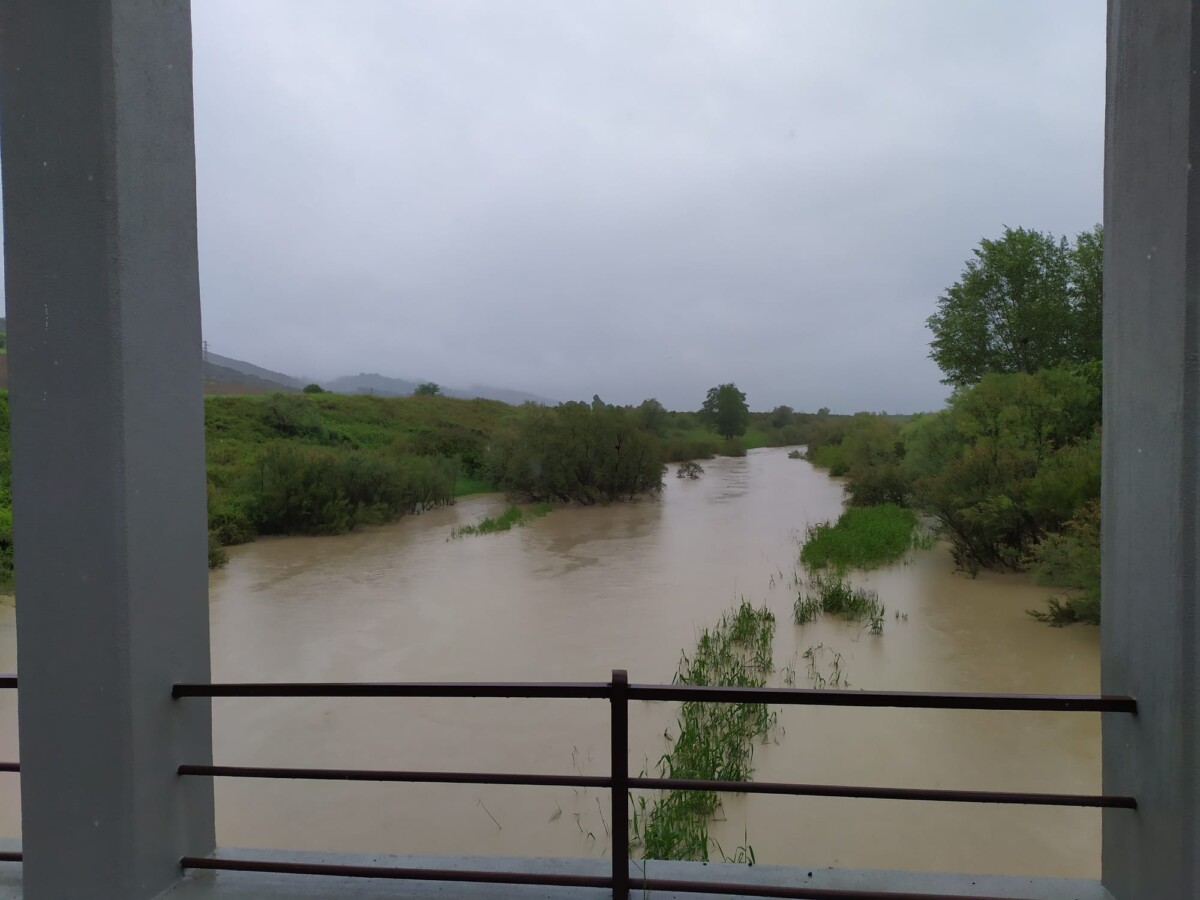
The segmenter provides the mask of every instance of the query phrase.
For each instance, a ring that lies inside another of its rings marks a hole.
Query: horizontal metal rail
[[[1091,795],[934,789],[893,788],[866,786],[703,780],[631,777],[628,781],[631,790],[683,790],[715,792],[892,800],[1075,807],[1121,808],[1137,809],[1137,800],[1129,796]]]
[[[291,768],[196,765],[185,764],[178,767],[178,775],[246,778],[423,783],[510,785],[611,788],[612,778],[605,776],[577,776],[530,774],[333,769],[323,768]]]
[[[1136,714],[1136,700],[1127,696],[1059,695],[947,692],[867,691],[789,688],[749,688],[687,685],[629,685],[631,700],[733,703],[756,703],[850,707],[878,707],[977,710],[1085,712],[1122,712]]]
[[[593,888],[612,888],[611,877],[556,874],[389,867],[224,859],[184,856],[180,861],[182,868],[286,874],[339,876],[343,877],[499,884]]]
[[[0,773],[19,773],[20,769],[20,764],[17,762],[0,762]]]
[[[674,790],[914,801],[1137,809],[1136,798],[1124,796],[896,788],[863,786],[631,777],[626,780],[629,790]],[[611,777],[496,773],[411,771],[182,765],[178,769],[179,775],[241,778],[463,784],[486,784],[612,788]]]
[[[951,692],[862,691],[790,688],[743,688],[682,685],[628,684],[627,694],[629,700],[833,706],[980,710],[1137,713],[1136,699],[1117,695],[1057,695]],[[609,683],[481,682],[409,682],[335,683],[283,682],[275,683],[175,684],[172,693],[174,697],[359,697],[498,698],[569,699],[611,699],[612,689]]]
[[[182,857],[181,864],[183,868],[280,874],[319,875],[340,877],[543,886],[557,886],[606,889],[613,886],[611,877],[555,874],[364,866],[197,857]],[[1015,900],[1010,898],[885,891],[872,891],[659,879],[640,877],[635,870],[630,875],[629,882],[631,889],[691,893],[722,894],[790,900]]]
[[[16,689],[18,685],[16,674],[0,674],[0,689]]]
[[[23,862],[23,854],[19,851],[0,851],[0,862]]]
[[[472,683],[468,682],[370,682],[364,683],[278,683],[174,684],[172,697],[355,697],[359,698],[382,697],[473,698],[590,699],[608,699],[612,691],[607,683],[499,682]]]

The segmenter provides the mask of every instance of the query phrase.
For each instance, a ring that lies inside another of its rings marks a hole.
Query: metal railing
[[[395,697],[569,699],[604,699],[610,702],[610,775],[597,777],[537,774],[249,767],[184,764],[177,771],[184,776],[428,783],[590,787],[610,790],[611,874],[606,877],[573,875],[298,863],[187,857],[181,863],[186,868],[378,878],[598,888],[613,890],[614,897],[626,898],[630,889],[780,898],[832,898],[866,900],[956,900],[946,895],[858,891],[662,879],[631,875],[627,799],[630,791],[685,790],[852,798],[1136,809],[1136,799],[1122,796],[887,788],[866,786],[630,777],[628,770],[628,705],[630,701],[661,701],[922,709],[1136,713],[1136,702],[1131,697],[825,690],[629,684],[625,671],[616,669],[608,683],[292,683],[176,684],[173,697]]]
[[[630,889],[809,900],[1000,900],[976,895],[965,897],[936,894],[792,887],[651,878],[643,874],[631,876],[627,801],[631,791],[682,790],[893,800],[1137,809],[1136,798],[1125,796],[897,788],[866,786],[630,777],[628,770],[628,707],[630,701],[664,701],[878,708],[1137,713],[1136,700],[1123,696],[992,694],[628,684],[627,672],[614,669],[611,682],[561,683],[538,682],[516,683],[277,683],[175,684],[173,698],[277,698],[318,697],[390,698],[605,699],[610,703],[610,775],[595,777],[541,774],[261,767],[180,764],[179,776],[386,782],[591,787],[610,790],[611,875],[603,876],[327,864],[185,856],[180,860],[182,868],[341,877],[611,889],[615,898],[628,898]],[[0,675],[0,688],[17,688],[16,676]],[[0,772],[20,772],[19,763],[0,763]],[[22,861],[21,852],[4,852],[0,861]]]

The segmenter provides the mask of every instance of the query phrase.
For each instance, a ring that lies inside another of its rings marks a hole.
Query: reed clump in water
[[[512,504],[500,515],[492,517],[485,517],[475,524],[456,527],[451,531],[450,540],[470,535],[480,535],[496,533],[509,530],[515,526],[522,527],[551,511],[551,503],[545,502],[522,508]]]
[[[745,781],[751,778],[754,739],[767,738],[778,718],[761,703],[727,704],[685,702],[681,706],[670,750],[660,758],[657,768],[661,778]],[[677,684],[746,687],[764,687],[773,665],[774,614],[765,607],[756,609],[744,599],[736,609],[725,613],[714,628],[702,632],[693,655],[683,654],[673,682]],[[718,793],[703,791],[667,791],[650,803],[644,796],[635,798],[631,827],[633,843],[641,845],[644,859],[709,860],[712,850],[726,858],[718,843],[708,833],[708,824],[721,806]]]
[[[850,622],[866,622],[869,633],[877,635],[882,634],[886,609],[875,591],[853,587],[840,575],[832,574],[811,576],[809,583],[810,593],[798,593],[793,609],[794,620],[797,625],[803,625],[815,620],[821,614],[837,615]]]

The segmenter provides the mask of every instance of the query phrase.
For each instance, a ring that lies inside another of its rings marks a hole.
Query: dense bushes
[[[988,375],[977,386],[955,393],[947,410],[915,420],[905,428],[906,468],[912,474],[916,501],[939,518],[951,537],[956,562],[971,571],[981,567],[1024,568],[1031,549],[1046,533],[1058,531],[1085,503],[1099,497],[1100,451],[1098,423],[1093,417],[1096,390],[1086,377],[1060,370],[1031,374]]]
[[[261,534],[334,534],[348,531],[359,523],[385,522],[399,515],[452,501],[456,472],[453,461],[412,456],[408,457],[356,450],[340,451],[275,442],[264,449],[258,462],[258,484],[255,496],[255,521]]]
[[[640,494],[662,490],[665,456],[659,439],[644,427],[636,410],[605,405],[597,398],[592,404],[568,403],[555,407],[525,406],[514,427],[495,441],[489,463],[489,475],[500,488],[533,500],[554,500],[588,505],[635,497]]]
[[[956,563],[972,573],[981,568],[1033,569],[1040,580],[1079,591],[1051,608],[1056,622],[1098,619],[1099,577],[1099,532],[1092,520],[1092,506],[1100,494],[1100,364],[1091,362],[1066,370],[987,375],[976,385],[956,391],[945,410],[915,417],[902,424],[888,417],[863,414],[847,419],[827,418],[814,426],[807,458],[846,476],[845,493],[851,507],[897,504],[919,508],[936,517],[949,540]]]
[[[1059,533],[1046,535],[1033,549],[1031,556],[1033,571],[1039,583],[1060,586],[1070,589],[1066,595],[1050,599],[1047,612],[1031,612],[1038,619],[1060,626],[1074,622],[1099,623],[1101,598],[1100,563],[1100,504],[1094,500],[1083,506]]]
[[[426,506],[449,502],[459,490],[490,489],[490,485],[464,481],[463,477],[477,479],[492,432],[516,414],[515,408],[499,402],[428,397],[414,399],[308,393],[249,397],[223,396],[206,399],[207,464],[209,483],[210,565],[223,562],[222,546],[246,542],[266,533],[330,534],[342,532],[362,523],[381,522]]]

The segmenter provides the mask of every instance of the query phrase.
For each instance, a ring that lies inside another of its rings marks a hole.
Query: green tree
[[[315,394],[324,393],[325,391],[319,384],[313,383],[309,383],[303,389],[303,393],[310,394]]]
[[[794,411],[790,406],[784,405],[780,405],[773,410],[770,421],[773,428],[782,429],[795,422]]]
[[[982,240],[961,276],[938,300],[938,310],[926,321],[934,336],[930,355],[946,375],[944,382],[961,388],[979,382],[987,373],[1026,373],[1099,359],[1102,237],[1099,227],[1079,235],[1074,245],[1051,234],[1020,228],[1006,228],[1000,240]]]
[[[425,382],[418,385],[412,394],[415,396],[440,396],[442,393],[440,386],[434,382]]]
[[[749,419],[749,411],[745,393],[740,391],[734,383],[727,383],[709,389],[700,413],[707,426],[728,440],[745,433]]]
[[[664,437],[668,429],[670,414],[656,398],[647,398],[636,408],[642,426],[660,437]]]
[[[912,480],[917,505],[936,516],[945,528],[957,564],[971,571],[983,568],[1025,568],[1030,549],[1045,533],[1058,531],[1083,504],[1100,496],[1100,437],[1093,417],[1095,387],[1085,378],[1059,369],[1032,374],[987,375],[977,386],[956,392],[948,409],[912,421],[902,431],[904,451],[902,465]]]
[[[1073,333],[1073,360],[1082,363],[1102,360],[1103,270],[1103,226],[1097,225],[1092,230],[1081,233],[1071,251],[1072,277],[1072,303],[1076,317],[1076,327]]]

